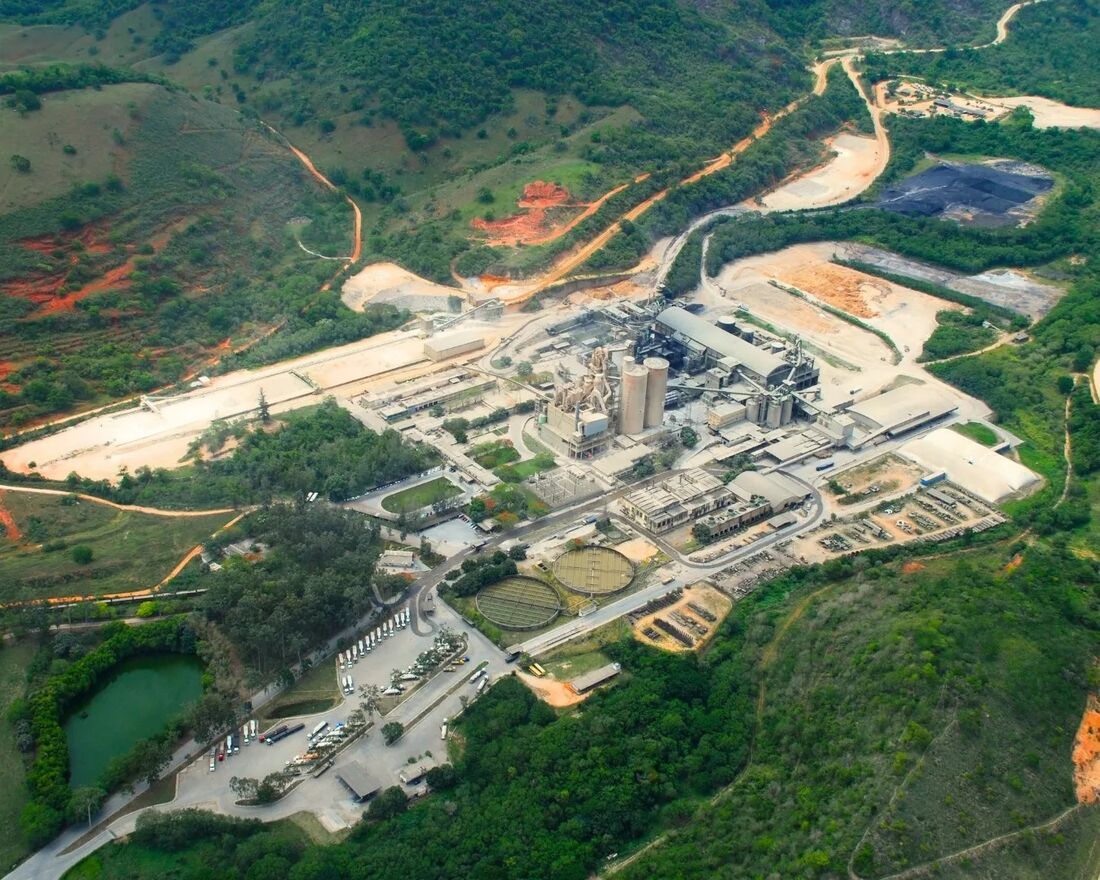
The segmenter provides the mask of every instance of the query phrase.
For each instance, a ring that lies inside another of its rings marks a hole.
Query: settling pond
[[[137,742],[160,732],[170,719],[182,713],[186,707],[200,696],[203,665],[195,656],[176,654],[133,657],[120,663],[95,691],[73,706],[64,725],[70,753],[71,775],[70,783],[73,788],[95,783],[112,759],[129,751]]]

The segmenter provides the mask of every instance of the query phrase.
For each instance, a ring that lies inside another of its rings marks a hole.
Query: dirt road
[[[267,123],[261,121],[262,125],[283,142],[314,178],[329,190],[335,192],[339,191],[337,186],[330,181],[315,165],[308,155],[291,143],[283,134]],[[354,220],[353,227],[353,244],[352,253],[344,259],[349,266],[360,259],[362,251],[362,214],[358,206],[350,196],[344,194],[345,201],[352,207]]]
[[[221,508],[201,510],[171,510],[135,505],[124,505],[91,495],[52,489],[0,484],[0,491],[63,496],[74,495],[82,500],[111,507],[118,510],[134,512],[167,517],[192,517],[236,513],[238,508]]]

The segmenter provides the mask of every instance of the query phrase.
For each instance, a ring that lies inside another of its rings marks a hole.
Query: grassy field
[[[23,780],[24,775],[22,758],[15,745],[12,726],[7,720],[6,711],[12,700],[23,693],[26,669],[35,653],[35,647],[25,643],[7,644],[0,649],[0,825],[11,830],[17,827],[19,814],[27,800]],[[10,831],[0,835],[0,867],[6,868],[28,853],[22,835]]]
[[[538,661],[554,678],[561,680],[568,680],[601,667],[611,662],[610,658],[602,650],[604,646],[620,639],[630,637],[630,627],[623,618],[606,624],[581,638],[571,641],[549,653]]]
[[[261,731],[271,724],[275,719],[322,711],[334,705],[341,697],[336,681],[335,660],[329,659],[310,669],[290,687],[259,711],[257,716]]]
[[[530,459],[499,467],[494,471],[500,478],[510,482],[517,482],[539,473],[553,469],[557,466],[552,457],[546,454],[542,454]]]
[[[491,469],[506,464],[510,464],[519,460],[521,454],[511,444],[500,441],[493,441],[480,444],[469,450],[469,456],[481,466]]]
[[[955,431],[985,446],[993,446],[997,443],[998,439],[996,432],[984,424],[973,422],[969,422],[964,424],[958,424],[951,426]]]
[[[440,477],[429,482],[402,490],[386,497],[382,501],[382,508],[392,513],[409,513],[461,494],[461,490],[445,477]]]
[[[0,507],[10,513],[21,535],[16,542],[0,534],[0,582],[4,599],[23,599],[82,594],[101,594],[132,591],[157,585],[188,551],[231,519],[228,515],[174,518],[135,513],[85,501],[69,501],[67,497],[7,492],[0,493]],[[92,561],[82,565],[73,560],[73,548],[84,545],[92,550]]]

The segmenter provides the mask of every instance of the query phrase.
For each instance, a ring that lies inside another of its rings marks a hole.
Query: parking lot
[[[252,742],[211,770],[205,755],[179,773],[176,799],[166,809],[202,806],[233,815],[261,817],[268,821],[305,810],[314,813],[329,831],[339,831],[357,822],[367,805],[356,803],[338,777],[341,768],[355,762],[363,766],[382,789],[398,784],[411,796],[423,791],[423,783],[413,786],[403,784],[398,773],[410,767],[447,761],[447,747],[440,737],[443,718],[452,718],[463,710],[462,698],[473,699],[477,689],[468,681],[478,668],[485,667],[491,680],[511,671],[498,650],[481,634],[466,625],[444,602],[437,601],[430,629],[422,625],[401,630],[350,668],[357,692],[329,711],[282,721],[289,724],[304,723],[303,730],[272,745]],[[228,784],[232,776],[260,779],[273,772],[284,770],[290,762],[307,751],[307,735],[320,721],[341,722],[360,706],[360,687],[371,685],[388,687],[393,669],[406,669],[425,648],[430,648],[440,624],[467,638],[464,655],[470,659],[453,672],[440,671],[417,686],[383,717],[374,714],[372,728],[337,754],[334,767],[318,778],[308,776],[274,805],[241,807]],[[407,728],[401,739],[387,747],[380,733],[381,725],[390,721],[399,721]],[[337,675],[335,658],[325,660]]]

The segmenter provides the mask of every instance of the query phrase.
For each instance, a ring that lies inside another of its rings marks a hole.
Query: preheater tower
[[[630,435],[641,433],[644,427],[649,372],[646,367],[637,364],[632,356],[626,356],[622,367],[619,428],[620,433]]]
[[[648,375],[645,394],[645,407],[643,424],[644,428],[649,428],[662,425],[667,391],[669,363],[663,358],[651,357],[644,360],[644,367]]]

